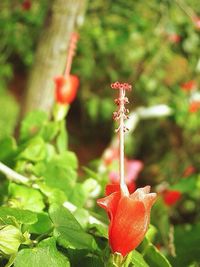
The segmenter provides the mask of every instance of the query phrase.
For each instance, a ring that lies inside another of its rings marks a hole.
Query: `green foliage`
[[[164,255],[161,253],[159,251],[152,243],[148,242],[147,241],[147,245],[146,243],[145,246],[143,254],[144,260],[150,265],[148,266],[163,267],[170,267],[172,266]],[[145,243],[146,240],[142,241]]]
[[[37,220],[37,215],[34,213],[30,211],[21,209],[6,207],[0,207],[0,219],[2,223],[7,224],[13,224],[17,223],[22,224],[32,224],[36,222]]]
[[[14,262],[14,266],[17,267],[24,267],[28,266],[33,267],[37,266],[40,267],[47,267],[51,266],[60,267],[70,267],[70,264],[67,258],[61,253],[57,250],[56,246],[56,242],[55,238],[52,237],[44,240],[39,243],[38,246],[32,249],[22,249],[18,254]]]
[[[6,160],[21,174],[26,176],[28,180],[12,180],[12,174],[9,181],[6,185],[8,193],[4,192],[3,205],[0,209],[0,220],[1,224],[0,237],[0,250],[2,255],[2,259],[7,260],[7,266],[35,266],[70,266],[79,266],[80,263],[86,266],[102,266],[107,263],[110,266],[115,266],[110,257],[110,252],[107,248],[107,228],[105,219],[100,215],[87,207],[88,203],[94,205],[93,195],[96,189],[98,194],[101,190],[101,176],[86,168],[87,176],[84,181],[80,181],[77,174],[78,164],[77,158],[75,154],[64,147],[57,147],[57,142],[60,132],[64,131],[63,124],[54,120],[49,122],[45,115],[41,112],[36,112],[27,116],[22,124],[20,131],[20,141],[18,144],[10,138],[5,139],[2,144],[8,151],[1,154],[1,158]],[[127,259],[124,263],[128,267],[130,263],[134,266],[151,266],[147,264],[155,261],[162,266],[167,266],[165,257],[158,252],[150,241],[146,241],[146,246],[139,251],[134,251]],[[152,225],[147,235],[153,241],[157,230]],[[45,129],[49,129],[50,124],[50,128],[55,125],[55,133],[50,136],[49,134],[44,134]],[[8,158],[15,156],[11,162]],[[33,128],[37,130],[32,131]]]
[[[191,225],[187,224],[189,225],[179,226],[175,227],[175,244],[177,257],[171,258],[172,264],[174,264],[174,266],[182,266],[184,267],[189,266],[193,263],[196,267],[195,262],[198,265],[200,261],[200,250],[199,245],[200,239],[199,241],[200,236],[199,234],[200,230],[200,226],[199,224]]]
[[[14,183],[10,183],[9,188],[9,203],[14,207],[19,207],[23,209],[32,211],[36,212],[40,212],[44,209],[45,205],[44,203],[42,194],[38,190],[24,186],[15,184]]]
[[[87,249],[92,251],[92,250],[96,249],[96,244],[94,239],[88,234],[84,232],[84,231],[74,217],[68,210],[63,207],[58,207],[60,206],[53,205],[50,209],[49,214],[50,212],[50,217],[55,225],[54,236],[59,239],[58,240],[59,244],[67,248]]]
[[[0,87],[0,105],[2,113],[1,111],[0,115],[0,140],[1,140],[12,134],[15,128],[18,115],[19,111],[19,108],[16,101],[11,94],[4,92],[6,91],[1,88],[1,84]]]
[[[0,252],[6,255],[11,255],[17,253],[17,252],[19,248],[20,244],[25,242],[25,239],[23,235],[20,230],[16,227],[12,225],[9,225],[1,227],[0,232]]]

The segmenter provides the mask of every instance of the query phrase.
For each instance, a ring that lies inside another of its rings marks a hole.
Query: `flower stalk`
[[[116,130],[117,133],[118,131],[119,139],[119,163],[120,183],[120,187],[122,195],[129,196],[129,192],[125,181],[124,168],[124,138],[125,132],[129,130],[125,127],[124,120],[128,118],[127,114],[129,113],[129,110],[125,108],[125,104],[129,103],[128,98],[125,96],[126,90],[131,90],[132,86],[127,83],[122,83],[116,82],[111,84],[111,88],[120,90],[119,91],[119,96],[115,101],[115,102],[118,107],[118,111],[113,113],[113,118],[115,121],[119,121],[119,126]]]
[[[63,76],[68,77],[70,75],[71,69],[73,58],[74,57],[77,44],[78,38],[78,34],[76,33],[72,33],[72,34],[69,46],[68,56],[65,70],[65,75]]]

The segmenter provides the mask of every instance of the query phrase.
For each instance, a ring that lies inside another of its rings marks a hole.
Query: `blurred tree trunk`
[[[54,100],[54,77],[62,74],[64,70],[67,56],[67,50],[71,35],[77,25],[82,23],[86,4],[86,0],[54,0],[50,9],[43,29],[39,41],[35,56],[35,60],[28,79],[24,105],[22,112],[24,114],[35,109],[45,110],[48,114],[51,111]]]

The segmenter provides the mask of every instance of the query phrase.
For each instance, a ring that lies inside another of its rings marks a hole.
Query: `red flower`
[[[197,86],[196,82],[193,80],[189,80],[191,81],[185,82],[185,83],[181,85],[181,89],[184,91],[188,91],[187,92],[194,90]]]
[[[121,191],[120,190],[120,185],[119,183],[116,183],[112,184],[108,184],[106,187],[106,191],[105,189],[106,196],[107,196],[115,192]],[[136,190],[136,186],[135,183],[131,183],[127,185],[129,192],[132,193]]]
[[[180,199],[182,195],[181,192],[173,190],[174,191],[170,190],[168,192],[168,189],[165,193],[164,191],[164,195],[163,198],[166,205],[171,206],[176,204],[179,199]]]
[[[24,1],[23,1],[22,5],[22,9],[27,11],[31,9],[32,4],[31,1],[27,0],[26,0]]]
[[[171,33],[173,34],[169,34],[168,39],[171,43],[179,43],[181,40],[181,36],[175,33]]]
[[[146,187],[138,189],[132,194],[128,196],[123,196],[119,191],[115,192],[104,198],[98,200],[97,203],[103,208],[107,211],[110,220],[109,231],[109,241],[112,251],[120,253],[125,256],[139,245],[143,239],[148,228],[149,223],[150,219],[150,211],[152,206],[155,201],[156,197],[155,193],[150,193],[150,186],[146,186]]]
[[[195,167],[191,165],[192,166],[188,166],[185,170],[184,169],[183,176],[186,177],[190,176],[196,172],[196,171]]]
[[[194,113],[198,111],[200,108],[200,101],[194,101],[190,103],[189,107],[189,111],[190,113]]]
[[[79,80],[77,76],[73,75],[69,75],[68,77],[60,76],[55,79],[56,87],[55,92],[56,102],[60,103],[61,104],[70,104],[75,99],[77,92],[77,91],[79,84]]]

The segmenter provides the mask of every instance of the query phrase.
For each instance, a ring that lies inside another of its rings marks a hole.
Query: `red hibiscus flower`
[[[127,196],[121,195],[120,191],[115,192],[104,198],[98,200],[97,203],[103,208],[107,211],[110,222],[109,227],[109,241],[112,251],[120,253],[125,256],[139,245],[143,239],[145,235],[149,225],[150,217],[150,211],[152,206],[156,199],[156,193],[150,193],[150,186],[145,186],[147,187],[137,189],[134,193]]]
[[[172,190],[168,190],[164,192],[163,198],[166,205],[171,206],[175,205],[181,197],[182,195],[180,191]]]
[[[196,81],[192,80],[189,80],[191,81],[186,82],[181,85],[181,89],[184,91],[188,92],[193,90],[197,88],[197,84]]]
[[[199,111],[200,107],[200,101],[194,101],[190,103],[189,108],[189,112],[192,113],[197,113],[195,112]]]
[[[75,99],[77,92],[77,91],[79,84],[79,80],[77,76],[73,75],[69,75],[68,77],[60,76],[55,79],[56,87],[55,92],[56,102],[62,104],[70,104]]]

